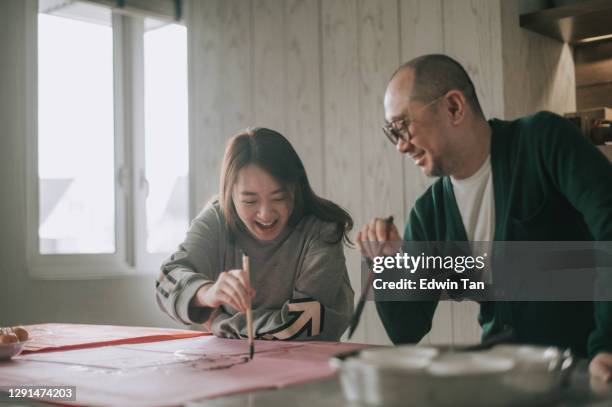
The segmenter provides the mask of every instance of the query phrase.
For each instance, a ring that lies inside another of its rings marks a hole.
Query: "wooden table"
[[[276,390],[251,391],[235,395],[219,397],[196,401],[186,401],[184,405],[192,407],[230,407],[237,406],[262,407],[287,406],[290,399],[292,407],[330,406],[355,406],[359,404],[347,402],[344,398],[337,378],[330,378],[302,384],[292,385]],[[564,406],[595,406],[612,405],[612,384],[605,384],[595,381],[591,382],[588,373],[586,360],[580,360],[573,372],[569,387],[563,391],[561,398],[553,405]],[[317,359],[319,364],[327,364],[327,354],[333,354],[328,348],[327,353],[305,346],[301,354],[292,354],[293,358],[286,359],[291,365],[295,365],[300,360],[307,359],[310,363]],[[0,393],[0,402],[15,405],[48,406],[48,404],[32,401],[16,401],[5,394]],[[209,342],[204,338],[197,338],[172,340],[165,343],[188,341],[206,341],[206,352],[209,353]],[[163,345],[162,341],[150,344],[130,345],[130,347],[144,346],[152,351],[159,351],[157,344]],[[125,340],[120,340],[123,345],[115,344],[110,349],[111,353],[116,347],[117,352],[126,349]],[[83,326],[83,331],[94,332],[101,326]],[[364,345],[357,345],[329,343],[340,348],[344,348],[352,346],[362,347]],[[260,345],[264,351],[261,355],[265,355],[265,348],[275,344],[266,341]],[[68,330],[79,333],[81,328],[73,324]],[[126,328],[126,331],[142,333],[142,329]],[[174,336],[180,337],[189,333],[169,332]],[[284,343],[276,343],[282,346],[295,346],[298,344]],[[283,379],[287,374],[287,369],[280,369]],[[4,371],[0,365],[0,380]],[[55,354],[62,354],[68,351],[63,350]],[[210,340],[224,341],[214,338],[210,336]],[[323,343],[314,347],[328,346]],[[88,391],[77,387],[77,391]],[[92,354],[98,348],[92,348]],[[198,372],[197,380],[201,377]],[[68,363],[62,359],[61,363]],[[114,343],[108,341],[104,344]],[[103,381],[99,386],[104,386]]]
[[[348,402],[344,399],[338,379],[330,379],[286,388],[278,390],[253,392],[207,400],[195,401],[184,405],[188,407],[284,407],[288,405],[286,401],[291,400],[291,407],[310,407],[314,406],[323,407],[355,407],[368,405]],[[561,407],[578,406],[595,406],[600,407],[612,405],[612,384],[601,383],[589,380],[587,360],[580,360],[572,374],[570,387],[564,390],[560,400],[552,405]]]

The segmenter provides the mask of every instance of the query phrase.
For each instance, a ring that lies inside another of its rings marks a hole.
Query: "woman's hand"
[[[196,304],[203,307],[217,308],[221,305],[225,304],[229,305],[240,312],[245,313],[249,306],[251,300],[255,295],[255,291],[247,281],[246,274],[243,270],[237,269],[221,273],[216,281],[212,284],[208,284],[203,286],[196,292],[195,299]]]

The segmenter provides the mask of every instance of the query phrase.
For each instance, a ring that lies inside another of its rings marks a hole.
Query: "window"
[[[108,25],[88,22],[46,14],[39,14],[38,21],[38,106],[39,242],[41,254],[80,253],[115,253],[114,170],[114,145],[112,28]]]
[[[30,137],[32,168],[36,169],[30,178],[38,178],[29,187],[28,232],[29,269],[33,276],[43,278],[65,278],[124,274],[136,271],[158,271],[159,263],[182,241],[188,222],[187,38],[186,27],[162,16],[170,10],[180,10],[169,0],[156,3],[163,7],[152,17],[146,16],[151,10],[133,9],[143,2],[127,0],[122,9],[112,10],[104,0],[83,2],[59,2],[55,0],[40,0],[38,19],[38,81],[34,99],[38,101],[37,128]]]
[[[172,251],[182,239],[188,226],[188,137],[187,114],[187,68],[186,29],[180,25],[172,24],[147,31],[144,35],[145,75],[145,161],[148,184],[148,195],[146,201],[147,225],[147,234],[146,247],[147,253],[163,253]],[[174,80],[166,80],[169,76]]]

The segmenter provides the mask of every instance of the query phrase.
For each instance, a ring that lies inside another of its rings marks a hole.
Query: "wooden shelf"
[[[588,0],[573,4],[550,8],[520,15],[520,26],[546,36],[574,45],[591,41],[607,36],[612,39],[612,0]]]

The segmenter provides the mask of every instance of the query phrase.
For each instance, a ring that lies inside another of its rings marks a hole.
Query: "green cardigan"
[[[541,112],[513,121],[489,120],[492,129],[491,156],[496,218],[494,241],[580,241],[587,240],[612,241],[612,165],[569,121],[549,112]],[[481,302],[478,320],[483,329],[483,339],[508,327],[513,327],[517,342],[570,347],[577,355],[592,357],[600,351],[612,352],[612,302]],[[449,177],[441,177],[417,200],[410,214],[403,238],[407,241],[466,241],[467,237]],[[437,301],[401,302],[379,301],[376,306],[390,339],[395,343],[414,343],[420,341],[430,329]]]

